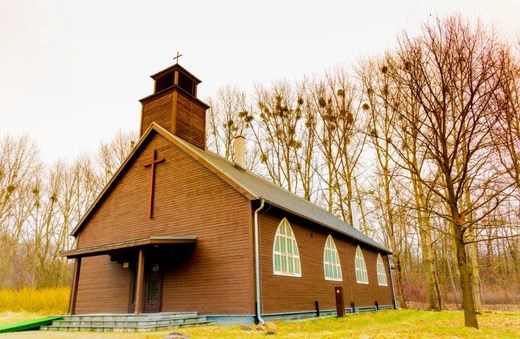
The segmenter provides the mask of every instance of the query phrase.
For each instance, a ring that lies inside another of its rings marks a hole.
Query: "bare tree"
[[[360,132],[365,130],[367,122],[364,112],[360,108],[360,102],[355,82],[345,69],[337,68],[334,70],[325,72],[324,79],[320,80],[315,79],[306,81],[303,92],[304,102],[303,108],[306,118],[309,127],[316,144],[315,148],[320,151],[320,158],[325,170],[319,170],[321,182],[325,186],[321,194],[329,212],[339,215],[348,223],[353,225],[353,204],[363,207],[360,197],[356,192],[355,180],[357,175],[356,169],[365,144],[366,134]],[[306,158],[310,161],[310,155]]]
[[[259,85],[256,88],[256,101],[258,105],[258,110],[254,115],[254,120],[251,125],[252,135],[258,146],[260,154],[260,160],[269,179],[276,184],[294,193],[302,193],[306,198],[310,198],[310,183],[301,178],[298,171],[302,169],[306,161],[301,154],[303,147],[302,142],[308,139],[304,133],[309,130],[304,127],[302,109],[304,102],[301,96],[297,95],[293,87],[286,81],[280,81],[272,86],[272,90]]]
[[[33,277],[33,286],[38,287],[53,287],[62,286],[68,281],[68,273],[66,262],[59,255],[62,244],[60,237],[63,229],[62,218],[58,205],[58,199],[64,175],[64,169],[63,165],[58,163],[54,166],[48,177],[42,172],[38,173],[36,177],[29,201],[33,207],[29,218],[26,223],[27,233],[23,240],[23,244],[26,250],[26,256],[31,268],[30,271]]]
[[[71,248],[73,244],[69,234],[73,226],[78,222],[112,175],[123,162],[132,148],[130,141],[136,139],[135,133],[124,133],[119,131],[113,140],[101,144],[97,163],[91,155],[85,154],[79,157],[70,165],[63,161],[59,161],[49,166],[43,166],[38,159],[38,150],[34,142],[25,136],[16,139],[7,135],[0,140],[0,242],[3,250],[0,260],[0,286],[8,286],[18,288],[23,286],[42,287],[53,287],[67,285],[69,278],[69,269],[67,261],[60,257],[59,252]]]
[[[428,158],[429,172],[410,163],[413,172],[427,188],[445,202],[447,210],[443,216],[451,225],[459,272],[466,326],[478,328],[469,262],[466,246],[469,242],[468,231],[472,229],[477,231],[478,223],[485,214],[480,207],[493,203],[490,210],[496,209],[503,200],[508,188],[500,176],[500,170],[492,165],[496,159],[491,136],[492,127],[502,113],[492,103],[493,95],[500,87],[504,73],[503,65],[509,53],[493,31],[489,31],[479,22],[472,24],[459,16],[452,16],[442,20],[433,20],[424,25],[422,34],[414,38],[405,34],[400,38],[394,59],[389,64],[389,76],[403,88],[407,87],[418,106],[418,114],[397,110],[400,119],[410,126],[415,126],[417,146]],[[472,201],[463,200],[468,192],[472,196]]]
[[[30,215],[31,207],[27,203],[26,198],[33,188],[33,179],[41,169],[41,164],[38,157],[39,152],[34,141],[27,136],[15,137],[5,135],[0,140],[0,245],[2,249],[2,255],[0,259],[0,286],[21,286],[15,278],[13,268],[19,252],[19,243],[25,233],[24,226]]]
[[[231,161],[234,161],[234,139],[238,136],[244,136],[246,140],[250,138],[250,132],[249,127],[253,117],[248,113],[250,109],[247,100],[246,93],[235,86],[228,85],[217,90],[217,94],[215,98],[209,98],[208,101],[210,108],[208,111],[208,120],[207,133],[208,137],[207,144],[208,148],[223,157]]]
[[[512,276],[512,280],[520,281],[520,265],[519,258],[520,248],[519,244],[520,232],[518,228],[518,221],[520,214],[517,207],[520,202],[520,63],[519,46],[517,46],[516,53],[511,52],[511,57],[505,59],[503,64],[506,74],[502,80],[500,91],[495,91],[494,103],[503,113],[493,127],[493,138],[500,163],[514,186],[514,191],[508,202],[508,208],[501,213],[494,213],[494,219],[488,218],[489,221],[498,222],[499,227],[490,231],[487,237],[487,263],[495,268],[498,260],[493,260],[499,248],[504,248],[507,254],[503,258],[507,261],[511,257],[511,264],[506,263],[506,274]],[[500,232],[507,232],[508,238],[501,245],[496,242]],[[509,226],[504,229],[505,225]]]
[[[387,69],[380,69],[380,60],[368,60],[363,62],[357,72],[363,87],[364,101],[362,107],[368,114],[370,123],[365,133],[367,134],[372,145],[372,150],[375,154],[374,159],[375,175],[376,173],[375,185],[372,190],[376,207],[379,211],[379,220],[393,252],[396,268],[395,272],[398,302],[402,307],[406,307],[406,302],[403,290],[404,277],[403,256],[407,253],[402,249],[403,239],[399,228],[403,226],[403,211],[399,209],[396,192],[396,176],[399,171],[399,165],[394,161],[395,153],[393,141],[395,141],[396,117],[395,111],[391,109],[390,103],[389,80],[387,74]]]
[[[431,211],[428,201],[431,197],[432,192],[428,190],[417,176],[415,169],[422,174],[426,160],[425,152],[418,145],[418,126],[420,126],[419,107],[410,90],[397,83],[390,77],[388,64],[391,60],[391,54],[385,57],[367,64],[361,74],[370,90],[367,90],[367,98],[371,105],[372,123],[371,138],[374,144],[385,192],[385,199],[386,203],[382,206],[387,212],[388,219],[386,223],[390,236],[396,237],[393,230],[396,226],[394,221],[393,210],[397,207],[402,214],[404,209],[409,209],[415,216],[411,225],[416,225],[418,234],[424,271],[428,285],[429,309],[440,310],[442,304],[433,251],[433,244],[431,220]],[[408,192],[408,199],[404,197],[398,200],[390,193],[394,180],[398,181],[397,186],[402,195],[404,191]],[[399,114],[405,114],[409,117],[407,122],[403,120]],[[403,259],[398,254],[397,261]]]
[[[107,141],[102,141],[100,144],[99,150],[97,154],[97,158],[101,173],[99,184],[101,185],[100,190],[112,177],[126,159],[126,158],[138,141],[138,136],[136,131],[124,132],[119,129],[111,140]]]

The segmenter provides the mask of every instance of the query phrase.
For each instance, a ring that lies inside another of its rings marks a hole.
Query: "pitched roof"
[[[251,172],[238,167],[233,163],[208,150],[203,150],[176,136],[157,124],[152,123],[125,162],[107,185],[96,201],[73,231],[72,236],[77,233],[94,207],[98,204],[101,198],[113,183],[121,171],[128,166],[130,160],[150,134],[154,131],[166,138],[190,155],[249,199],[254,200],[264,199],[268,203],[279,208],[312,221],[318,224],[353,238],[361,242],[388,253],[392,253],[383,246],[322,208],[286,190]]]
[[[202,150],[168,132],[164,129],[163,132],[168,133],[179,142],[210,164],[222,174],[246,191],[256,199],[263,199],[267,202],[277,207],[297,215],[313,221],[321,225],[347,235],[362,242],[389,253],[390,251],[375,241],[327,211],[316,205],[292,193],[253,173],[240,168],[233,163],[210,151],[206,150]]]

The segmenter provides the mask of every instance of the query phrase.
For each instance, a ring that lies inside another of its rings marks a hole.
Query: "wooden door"
[[[162,285],[162,273],[160,269],[160,265],[156,263],[149,266],[146,273],[145,278],[145,292],[144,313],[153,313],[161,311]]]
[[[155,313],[161,311],[162,297],[163,274],[162,273],[161,266],[157,263],[151,263],[146,265],[144,275],[144,294],[143,313]],[[136,291],[137,281],[137,265],[132,269],[131,280],[129,306],[128,311],[132,314],[135,310]]]

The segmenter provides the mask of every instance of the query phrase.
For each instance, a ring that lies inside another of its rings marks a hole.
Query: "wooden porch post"
[[[137,281],[135,301],[135,309],[133,313],[138,314],[142,312],[142,307],[144,284],[144,273],[145,257],[144,250],[141,248],[139,251],[138,265],[137,272]]]
[[[79,281],[80,271],[81,261],[81,257],[76,257],[78,258],[75,258],[74,268],[72,280],[72,285],[69,298],[69,302],[68,315],[72,315],[75,314],[75,311],[77,295]]]

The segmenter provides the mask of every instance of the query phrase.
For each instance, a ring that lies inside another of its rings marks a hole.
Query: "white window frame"
[[[385,268],[384,263],[382,259],[382,257],[379,252],[378,254],[377,261],[377,267],[378,285],[381,286],[388,286],[387,277]]]
[[[324,265],[324,272],[325,280],[336,281],[342,281],[342,273],[340,260],[338,252],[334,240],[330,234],[329,234],[326,240],[326,244],[325,244],[323,257]]]
[[[275,275],[279,275],[297,277],[301,277],[301,264],[297,242],[292,229],[287,219],[285,217],[280,223],[277,229],[273,244],[273,271]]]
[[[356,250],[355,261],[356,278],[356,282],[362,284],[367,284],[369,283],[367,270],[365,260],[361,249],[359,245],[358,245]]]

